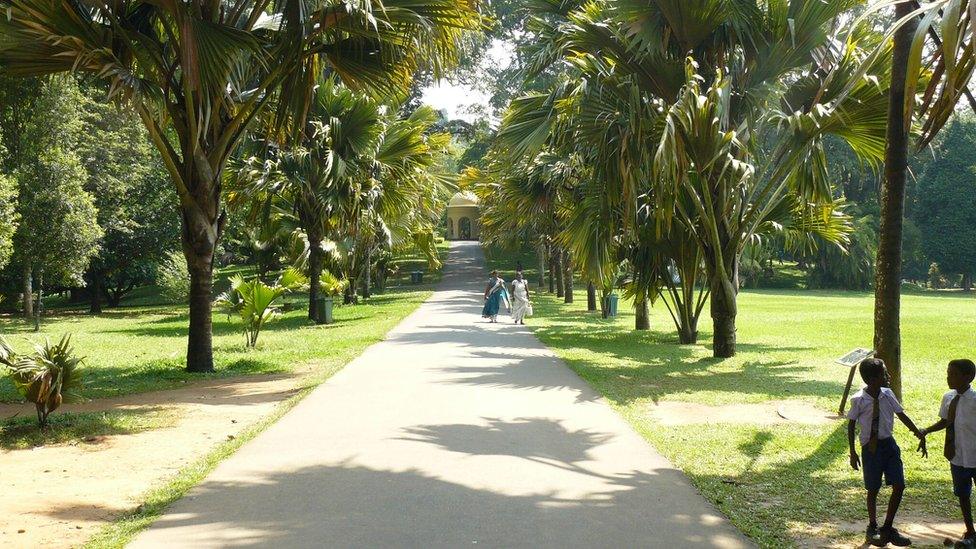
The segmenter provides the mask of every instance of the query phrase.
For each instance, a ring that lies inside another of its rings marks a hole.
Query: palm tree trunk
[[[552,251],[550,247],[549,254],[549,293],[552,294],[556,293],[556,268],[555,263],[552,259]]]
[[[726,358],[734,356],[736,352],[736,318],[737,310],[735,281],[714,274],[710,276],[711,298],[711,314],[713,322],[713,356],[717,358]]]
[[[539,265],[538,280],[538,287],[540,291],[544,289],[545,285],[546,259],[545,244],[541,242],[537,245],[538,267]]]
[[[220,212],[218,186],[215,180],[207,183],[196,185],[197,195],[182,207],[182,244],[190,277],[189,324],[186,371],[191,372],[203,373],[214,371],[212,344],[212,303],[214,251],[223,225],[223,217]],[[213,197],[207,194],[212,191],[216,194]],[[200,203],[208,205],[202,208]]]
[[[322,265],[321,246],[321,239],[310,235],[309,240],[309,300],[308,319],[318,322],[317,303],[320,298],[320,292]]]
[[[636,298],[635,303],[635,330],[649,330],[649,309],[647,296],[646,292],[641,291]]]
[[[563,253],[560,247],[554,247],[552,257],[552,261],[555,274],[556,294],[557,297],[563,297],[565,288],[564,285],[564,275],[562,258]]]
[[[371,246],[366,252],[363,277],[363,296],[365,299],[369,299],[371,295],[371,288],[372,250]]]
[[[891,378],[891,388],[900,400],[902,395],[902,380],[900,326],[900,293],[905,186],[908,166],[908,153],[910,120],[906,120],[904,108],[905,98],[905,87],[910,48],[917,24],[913,19],[901,27],[895,34],[891,70],[891,84],[889,95],[887,134],[884,174],[881,191],[880,227],[876,266],[874,325],[874,345],[877,357],[884,361]],[[907,17],[912,11],[911,3],[903,2],[895,5],[895,20]]]
[[[32,280],[33,276],[31,263],[28,260],[24,265],[22,275],[22,290],[23,294],[22,299],[23,314],[26,319],[32,318],[33,314],[33,295]]]
[[[969,273],[965,273],[962,278],[962,290],[969,293],[972,289],[972,275]]]
[[[596,288],[593,282],[589,280],[587,287],[587,312],[593,312],[597,310],[597,305]]]
[[[680,344],[693,344],[697,343],[698,334],[697,327],[697,319],[695,318],[685,317],[682,321],[678,331],[679,341]]]
[[[574,302],[574,276],[573,261],[571,253],[568,250],[563,252],[563,260],[564,274],[563,278],[564,286],[564,302],[570,304]]]

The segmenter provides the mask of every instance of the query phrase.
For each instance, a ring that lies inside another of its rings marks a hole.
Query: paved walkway
[[[476,243],[459,243],[452,247],[444,281],[436,293],[391,333],[306,398],[288,414],[217,467],[211,475],[133,542],[135,548],[252,546],[301,547],[707,547],[747,547],[751,544],[691,487],[686,477],[660,456],[583,382],[525,329],[507,324],[485,324],[480,317],[484,274],[482,254]]]

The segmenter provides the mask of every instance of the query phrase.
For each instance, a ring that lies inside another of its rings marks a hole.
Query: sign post
[[[874,355],[875,351],[873,349],[857,348],[848,353],[835,361],[836,363],[850,368],[849,374],[842,398],[840,404],[838,415],[843,417],[846,404],[850,392],[857,367],[863,360]]]

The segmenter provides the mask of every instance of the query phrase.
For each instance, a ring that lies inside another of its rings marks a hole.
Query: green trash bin
[[[423,283],[423,279],[424,271],[411,271],[411,282],[414,284],[419,284]]]
[[[316,309],[316,324],[330,324],[334,322],[333,313],[334,302],[332,297],[321,297],[317,300]]]
[[[610,294],[604,298],[604,305],[607,312],[607,317],[610,318],[617,316],[618,306],[618,296],[615,294]]]

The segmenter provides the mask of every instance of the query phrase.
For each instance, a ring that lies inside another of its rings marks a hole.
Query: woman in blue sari
[[[485,291],[485,304],[482,313],[483,318],[488,318],[492,323],[497,322],[497,317],[502,300],[505,287],[504,280],[499,277],[497,271],[492,271]]]

